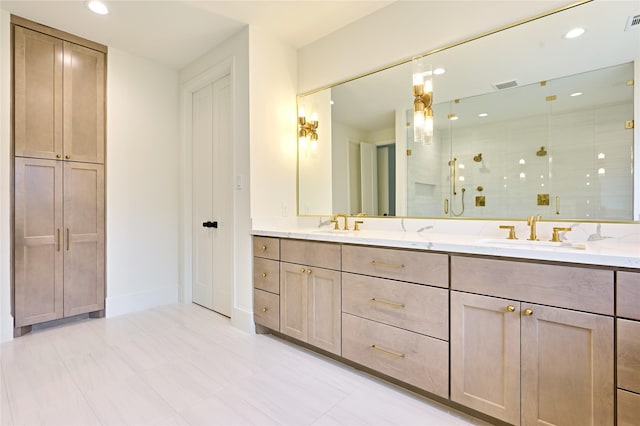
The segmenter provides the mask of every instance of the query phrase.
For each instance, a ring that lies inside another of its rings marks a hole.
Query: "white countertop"
[[[292,227],[266,227],[252,230],[253,235],[345,243],[428,250],[456,253],[474,254],[572,263],[640,269],[640,246],[635,240],[627,242],[614,238],[605,238],[595,241],[565,241],[558,243],[546,241],[528,241],[524,238],[517,240],[510,240],[479,235],[468,235],[452,233],[436,233],[431,229],[416,232],[410,231],[367,230],[355,231],[336,231],[323,227],[310,228]]]

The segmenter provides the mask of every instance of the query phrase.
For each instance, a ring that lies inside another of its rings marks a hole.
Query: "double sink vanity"
[[[285,228],[264,226],[253,231],[254,320],[258,331],[285,336],[335,358],[457,408],[511,424],[600,425],[633,425],[640,420],[640,252],[634,235],[632,243],[614,243],[597,232],[582,241],[545,241],[509,240],[498,223],[484,222],[479,234],[435,233],[449,226],[458,228],[461,222],[447,221],[428,226],[403,220],[398,230],[384,229],[383,220],[374,218],[351,218],[360,221],[360,231],[336,230],[330,221]],[[545,239],[550,240],[552,228],[543,222]]]

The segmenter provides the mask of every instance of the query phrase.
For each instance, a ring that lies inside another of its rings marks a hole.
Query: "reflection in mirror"
[[[413,142],[414,99],[412,63],[408,62],[299,98],[299,104],[309,113],[317,111],[319,119],[317,151],[299,148],[299,214],[325,214],[336,213],[430,217],[495,218],[521,218],[538,213],[547,218],[582,220],[631,220],[638,217],[640,179],[633,172],[640,162],[633,148],[638,149],[637,129],[626,129],[625,124],[638,117],[638,86],[632,82],[640,80],[640,27],[624,29],[629,16],[638,15],[637,2],[593,2],[583,4],[422,58],[432,67],[445,69],[445,73],[433,76],[434,137],[431,146]],[[571,41],[561,36],[578,22],[588,28],[584,35]]]
[[[503,217],[505,211],[516,217],[525,217],[531,213],[561,219],[629,220],[632,216],[633,164],[633,133],[623,124],[633,116],[633,86],[626,83],[633,80],[633,63],[621,65],[562,78],[504,90],[436,105],[437,119],[435,146],[425,146],[412,142],[412,132],[407,132],[408,146],[414,147],[408,159],[408,215],[413,216]]]

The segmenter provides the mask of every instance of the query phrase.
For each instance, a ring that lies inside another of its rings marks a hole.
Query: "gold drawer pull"
[[[263,272],[262,275],[263,278],[266,278],[267,277],[267,273]]]
[[[266,313],[268,311],[268,307],[263,307],[262,310],[263,313]]]
[[[510,304],[507,308],[507,311],[510,312],[514,312],[515,310],[515,306],[511,305]]]
[[[400,353],[398,353],[381,348],[374,344],[370,346],[372,347],[371,348],[379,351],[392,356],[399,358],[405,358],[405,355]]]
[[[262,245],[261,249],[264,251],[268,250],[267,249],[267,246],[266,245]]]
[[[371,302],[374,302],[379,303],[391,306],[395,308],[403,308],[406,306],[405,305],[400,303],[396,303],[388,301],[381,299],[373,298],[372,297]]]
[[[66,235],[67,239],[66,243],[66,250],[69,251],[70,249],[70,231],[68,227],[66,230]]]
[[[405,265],[403,264],[397,264],[382,262],[374,260],[373,259],[370,263],[374,266],[380,266],[392,268],[401,269],[405,267]]]
[[[531,316],[533,315],[533,311],[530,309],[526,309],[525,308],[524,313],[527,316]]]
[[[60,230],[58,227],[57,232],[57,251],[59,252],[61,248],[61,239]]]

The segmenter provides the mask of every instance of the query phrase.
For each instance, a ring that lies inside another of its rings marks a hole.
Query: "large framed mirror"
[[[320,123],[315,140],[300,144],[298,159],[298,213],[304,216],[342,213],[387,216],[485,218],[521,218],[534,213],[560,220],[624,221],[639,220],[640,180],[635,172],[640,166],[638,132],[634,125],[639,110],[640,50],[640,25],[626,24],[640,13],[639,2],[628,1],[594,2],[585,3],[421,58],[434,69],[441,68],[445,73],[433,76],[433,136],[431,144],[414,143],[414,99],[411,61],[321,90],[298,96],[299,109],[316,113]],[[572,39],[562,37],[577,25],[587,30],[582,36]]]

